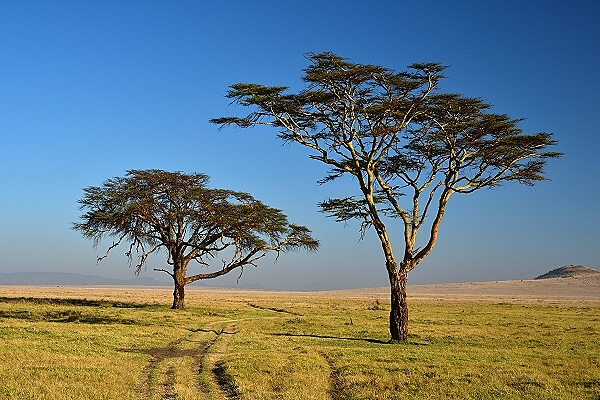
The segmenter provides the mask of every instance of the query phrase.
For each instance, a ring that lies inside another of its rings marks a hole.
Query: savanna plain
[[[409,287],[410,335],[407,343],[389,343],[388,325],[389,308],[386,288],[312,293],[210,289],[190,286],[186,292],[186,310],[170,310],[170,288],[96,287],[0,287],[0,399],[335,399],[600,399],[600,284],[550,279],[542,284],[534,281]],[[573,295],[575,286],[583,288],[583,296]]]

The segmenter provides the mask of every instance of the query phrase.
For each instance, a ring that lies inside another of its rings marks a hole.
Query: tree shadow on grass
[[[331,339],[353,341],[359,341],[377,344],[399,344],[419,346],[426,346],[430,344],[430,343],[414,340],[404,342],[400,341],[395,341],[391,339],[387,341],[377,339],[369,338],[363,338],[343,337],[328,335],[304,334],[282,333],[274,333],[273,336],[301,337],[306,337],[322,339]],[[418,335],[408,335],[411,336],[415,336],[418,340]]]
[[[228,334],[230,335],[238,333],[236,332],[228,332],[223,329],[222,329],[218,331],[214,329],[206,329],[201,328],[197,329],[190,329],[191,332],[200,332],[213,333],[217,335],[218,336],[222,334]]]
[[[33,312],[26,310],[4,311],[0,311],[0,318],[15,319],[24,320],[34,322],[43,321],[47,322],[70,323],[99,324],[135,324],[135,321],[131,319],[116,318],[105,316],[91,315],[87,315],[81,312],[69,310],[63,311]]]
[[[282,333],[274,333],[273,336],[301,337],[306,337],[322,339],[333,339],[340,340],[357,341],[361,341],[370,343],[381,344],[390,344],[390,341],[383,341],[378,339],[368,338],[361,338],[343,337],[326,335],[304,334]]]
[[[11,303],[19,303],[28,302],[36,304],[70,305],[80,306],[99,307],[130,308],[144,308],[153,307],[153,305],[147,304],[142,304],[130,302],[99,300],[94,300],[71,298],[47,298],[25,297],[0,297],[0,302]]]
[[[49,305],[64,306],[69,309],[55,310],[40,310],[33,308],[30,310],[0,310],[0,318],[15,319],[25,320],[35,322],[40,321],[66,323],[105,324],[135,324],[134,320],[127,318],[121,318],[104,315],[100,310],[110,308],[140,308],[149,307],[148,305],[115,301],[78,299],[74,298],[46,298],[24,297],[0,297],[0,303],[18,304],[27,308],[27,304],[32,305]],[[80,307],[93,307],[99,310],[71,309],[69,306]]]

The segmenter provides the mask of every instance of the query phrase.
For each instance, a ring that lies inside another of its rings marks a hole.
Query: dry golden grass
[[[0,398],[15,399],[335,399],[463,398],[468,399],[600,399],[600,300],[589,297],[536,295],[529,286],[527,296],[510,293],[502,293],[498,286],[482,295],[452,293],[461,287],[412,287],[410,337],[407,344],[388,344],[387,326],[388,303],[386,290],[373,289],[322,293],[301,293],[205,289],[191,287],[187,292],[188,309],[180,311],[170,310],[170,288],[78,288],[0,287]]]

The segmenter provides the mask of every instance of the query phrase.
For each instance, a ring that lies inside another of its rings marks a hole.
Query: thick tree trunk
[[[184,301],[185,295],[184,289],[185,287],[185,269],[176,269],[173,275],[174,285],[173,300],[172,309],[184,309],[185,307]]]
[[[392,341],[406,341],[408,337],[408,320],[409,322],[408,308],[406,292],[406,286],[408,278],[407,274],[402,272],[389,273],[390,281],[391,302],[390,321],[390,330]]]
[[[384,225],[377,218],[375,226],[381,242],[386,261],[386,267],[388,274],[390,283],[391,307],[389,321],[390,333],[392,341],[406,341],[408,337],[408,307],[406,299],[406,287],[409,269],[407,265],[402,264],[400,269],[393,253],[391,242],[390,242]]]
[[[175,286],[173,294],[173,303],[171,308],[174,309],[185,309],[184,300],[185,295],[184,290],[184,285],[176,283],[175,281]]]

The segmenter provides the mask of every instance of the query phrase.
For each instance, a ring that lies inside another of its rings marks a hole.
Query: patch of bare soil
[[[202,370],[203,362],[208,350],[222,334],[234,334],[223,330],[217,331],[213,329],[201,329],[191,332],[211,332],[215,334],[214,339],[202,341],[193,340],[189,337],[181,337],[169,343],[164,347],[143,349],[119,349],[119,351],[146,354],[151,357],[143,371],[141,379],[136,389],[137,394],[139,399],[144,400],[150,398],[154,398],[153,393],[158,393],[161,399],[177,399],[178,395],[174,387],[176,367],[168,361],[188,357],[192,358],[191,372],[197,382],[196,389],[200,398],[207,398],[209,394],[206,388],[201,385],[198,377]],[[237,398],[237,393],[232,392],[235,386],[225,378],[229,377],[219,371],[224,370],[223,366],[216,363],[212,369],[212,378],[215,383],[215,387],[219,389],[222,398],[233,399]],[[185,342],[192,342],[199,344],[191,348],[181,348],[177,346]]]

